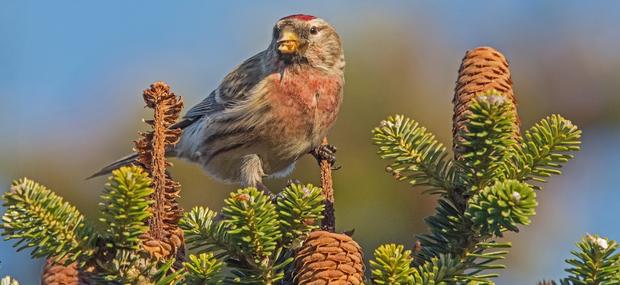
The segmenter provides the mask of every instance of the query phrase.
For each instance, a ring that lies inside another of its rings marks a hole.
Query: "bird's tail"
[[[130,165],[136,162],[138,155],[135,153],[126,156],[104,167],[98,171],[87,178],[85,179],[90,179],[96,177],[108,174],[115,170],[124,166]]]

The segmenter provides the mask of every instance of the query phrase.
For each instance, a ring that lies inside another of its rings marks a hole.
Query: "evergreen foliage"
[[[32,249],[31,254],[33,258],[55,258],[59,261],[65,258],[69,261],[74,261],[83,256],[93,255],[94,251],[92,242],[95,237],[92,226],[86,223],[83,216],[77,209],[45,187],[27,178],[23,178],[14,182],[10,190],[3,195],[4,205],[6,211],[2,218],[3,223],[0,227],[5,238],[16,240],[15,246],[18,251],[28,248]]]
[[[462,173],[460,178],[465,181],[462,186],[466,187],[472,192],[491,184],[491,180],[499,177],[502,164],[509,157],[511,147],[518,143],[512,133],[513,125],[517,119],[512,104],[502,94],[491,91],[477,96],[470,106],[468,119],[465,124],[466,131],[460,130],[459,134],[464,139],[456,142],[459,150],[462,158],[459,169]]]
[[[396,115],[381,122],[381,127],[373,129],[374,136],[373,140],[375,144],[379,146],[379,155],[385,159],[389,159],[393,162],[388,166],[387,170],[393,174],[396,179],[401,180],[406,180],[411,184],[415,186],[430,186],[437,190],[441,190],[452,189],[452,177],[454,170],[452,163],[445,161],[448,154],[445,147],[435,139],[435,136],[422,127],[416,122],[401,115]]]
[[[455,149],[458,153],[458,160],[448,160],[444,147],[424,128],[414,121],[403,116],[390,117],[373,131],[373,140],[379,148],[378,154],[383,158],[392,161],[387,170],[399,180],[406,180],[415,186],[425,185],[434,187],[433,193],[441,193],[436,214],[425,219],[431,233],[418,236],[421,248],[413,254],[411,278],[415,281],[406,284],[444,284],[448,283],[492,284],[491,279],[498,274],[485,271],[505,267],[495,261],[503,259],[510,244],[493,242],[494,238],[502,236],[505,231],[518,232],[518,225],[528,225],[537,205],[535,187],[527,182],[531,180],[542,181],[543,177],[559,173],[560,166],[573,157],[572,152],[579,150],[580,130],[568,121],[556,115],[546,118],[526,132],[522,139],[514,129],[518,124],[514,103],[499,92],[492,90],[475,95],[465,109],[462,127],[457,129],[459,140],[455,141]],[[397,264],[404,270],[401,257],[402,249],[381,247],[375,253],[373,279],[383,281],[396,274],[387,266]]]
[[[322,215],[324,198],[320,188],[309,185],[290,184],[275,199],[255,188],[244,188],[232,193],[225,201],[221,216],[207,208],[197,207],[185,215],[180,224],[185,233],[186,240],[190,249],[202,253],[208,253],[219,260],[223,260],[234,276],[225,277],[225,282],[249,284],[274,284],[285,277],[292,261],[295,246],[311,231],[318,228]]]
[[[195,207],[178,220],[181,210],[175,202],[181,187],[166,173],[165,146],[175,144],[180,131],[166,129],[177,119],[182,104],[164,83],[157,83],[145,92],[148,106],[156,109],[156,119],[148,122],[161,132],[157,160],[152,154],[156,131],[145,134],[137,144],[142,166],[124,167],[113,171],[102,193],[100,206],[102,229],[95,229],[79,211],[50,190],[26,178],[15,181],[2,198],[6,209],[0,227],[4,238],[14,240],[17,250],[30,249],[34,258],[45,257],[64,264],[74,263],[87,280],[96,284],[151,284],[156,285],[193,284],[290,284],[315,281],[303,274],[336,274],[347,271],[356,273],[356,283],[364,280],[361,247],[347,235],[318,230],[323,220],[333,209],[333,193],[311,185],[290,184],[275,196],[252,187],[240,189],[230,194],[219,213],[204,207]],[[569,121],[558,115],[550,115],[520,135],[519,122],[511,89],[504,86],[510,82],[509,74],[503,74],[502,81],[491,81],[509,91],[503,93],[493,90],[476,93],[469,92],[487,83],[479,69],[486,66],[470,64],[474,71],[461,73],[455,119],[454,159],[450,159],[446,147],[430,132],[415,121],[400,115],[389,117],[373,130],[373,140],[381,157],[390,161],[386,170],[398,180],[428,189],[425,193],[438,194],[436,213],[425,219],[430,232],[417,236],[419,244],[411,251],[398,244],[385,244],[377,248],[371,261],[371,279],[374,284],[413,284],[417,285],[446,284],[492,284],[511,245],[495,241],[506,232],[518,232],[521,226],[529,225],[537,207],[536,192],[549,176],[559,174],[562,166],[579,150],[581,131]],[[579,242],[572,258],[567,260],[569,276],[558,282],[563,285],[597,285],[620,284],[620,256],[616,242],[589,234]],[[148,240],[159,242],[156,251],[168,246],[166,254],[157,254],[145,248]],[[5,276],[0,285],[18,285],[15,280]],[[148,235],[152,228],[161,230],[168,227],[156,237]],[[328,263],[337,270],[321,271]],[[476,86],[466,86],[475,76]],[[154,186],[159,187],[159,195],[154,195]],[[153,169],[157,170],[157,179],[153,180]],[[538,284],[557,284],[553,280]],[[185,248],[190,252],[185,261]]]
[[[144,223],[150,212],[148,205],[152,202],[147,198],[152,192],[150,179],[139,166],[124,167],[114,171],[102,195],[102,202],[100,207],[102,214],[101,220],[107,227],[101,232],[95,230],[74,207],[50,190],[28,179],[22,179],[15,182],[9,192],[5,193],[3,197],[7,210],[3,217],[3,222],[0,226],[6,239],[17,239],[18,250],[31,248],[33,257],[46,257],[66,264],[76,261],[82,268],[92,268],[84,273],[94,282],[105,284],[146,284],[170,284],[175,280],[179,280],[179,274],[170,273],[173,260],[162,261],[154,260],[140,251],[140,242],[138,237],[146,232],[147,228]]]
[[[535,207],[537,206],[536,195],[533,189],[527,184],[514,180],[497,181],[494,185],[486,187],[471,198],[465,216],[472,220],[474,226],[482,233],[486,235],[490,235],[501,236],[504,231],[508,231],[518,232],[517,225],[526,225],[530,224],[530,217],[535,215]]]
[[[295,249],[302,241],[301,239],[309,232],[319,228],[320,222],[323,218],[323,211],[325,207],[323,201],[325,199],[321,189],[310,184],[306,185],[290,184],[281,192],[276,201],[276,209],[278,213],[280,224],[280,229],[283,234],[282,246]]]
[[[413,275],[416,270],[411,267],[412,258],[410,250],[404,250],[403,245],[389,244],[384,244],[375,250],[374,255],[376,259],[370,261],[371,267],[372,267],[373,281],[376,284],[413,284],[414,279]]]
[[[108,239],[115,242],[106,244],[109,247],[115,247],[118,249],[131,249],[135,250],[139,249],[140,243],[140,235],[146,231],[148,227],[144,222],[150,213],[149,206],[152,202],[148,197],[154,192],[150,185],[151,181],[148,176],[148,174],[138,167],[131,168],[122,168],[114,171],[101,197],[100,210],[103,216],[100,221],[108,225],[106,231],[109,236]]]
[[[189,261],[183,264],[187,271],[185,280],[188,284],[203,285],[208,285],[221,284],[224,280],[219,276],[222,272],[224,263],[214,257],[213,253],[202,253],[198,255],[189,255]]]
[[[559,115],[555,114],[541,120],[525,133],[523,138],[523,142],[514,146],[511,157],[506,163],[504,170],[508,177],[522,181],[531,181],[546,182],[546,178],[552,175],[557,175],[561,174],[560,169],[563,164],[574,157],[572,153],[579,150],[581,131],[568,120]],[[534,186],[539,190],[540,186]]]
[[[587,235],[581,241],[577,243],[578,251],[572,251],[573,258],[566,260],[566,263],[573,266],[565,270],[571,275],[560,282],[563,284],[572,284],[576,285],[595,284],[599,285],[614,284],[620,284],[620,254],[616,253],[618,246],[616,242],[594,235]]]

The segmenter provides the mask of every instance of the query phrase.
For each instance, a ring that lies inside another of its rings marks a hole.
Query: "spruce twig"
[[[328,160],[320,160],[321,176],[321,184],[323,192],[325,199],[325,208],[323,213],[324,219],[323,217],[321,228],[326,231],[335,232],[335,227],[336,219],[335,221],[334,193],[332,175],[332,166]],[[328,145],[328,140],[326,136],[323,140],[322,145]]]

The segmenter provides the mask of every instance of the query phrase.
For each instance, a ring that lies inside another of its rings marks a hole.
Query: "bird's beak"
[[[277,46],[278,50],[281,54],[291,54],[295,53],[298,49],[299,45],[299,39],[296,33],[292,31],[288,30],[284,30],[281,35],[277,42]]]

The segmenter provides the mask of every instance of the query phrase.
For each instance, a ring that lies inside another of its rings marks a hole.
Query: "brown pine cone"
[[[544,280],[539,282],[538,281],[538,285],[556,285],[556,282],[554,281],[550,281]]]
[[[500,92],[512,102],[516,114],[516,100],[513,92],[512,85],[511,75],[508,62],[504,56],[498,51],[490,47],[479,47],[474,49],[467,51],[463,59],[460,67],[453,100],[454,109],[453,120],[453,132],[455,157],[458,161],[460,157],[460,151],[456,148],[457,142],[463,140],[459,133],[465,130],[465,126],[469,106],[477,94],[493,90]],[[517,120],[514,127],[514,134],[517,139],[520,135],[520,121],[517,115]]]
[[[43,274],[42,273],[41,285],[92,285],[95,283],[88,282],[86,278],[82,277],[75,263],[73,263],[67,266],[63,266],[62,264],[56,263],[51,260],[47,260],[46,265],[45,263]]]
[[[351,285],[364,284],[364,269],[363,256],[361,248],[352,238],[344,234],[333,233],[325,231],[315,231],[310,234],[297,254],[295,260],[295,264],[294,283],[300,285],[323,285],[327,284],[338,285],[353,284]]]

